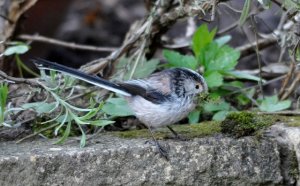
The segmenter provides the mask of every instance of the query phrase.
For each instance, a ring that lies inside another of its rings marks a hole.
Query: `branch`
[[[117,49],[118,48],[112,47],[98,47],[89,45],[75,44],[77,43],[67,42],[63,41],[38,35],[31,35],[21,34],[23,35],[19,35],[18,38],[21,39],[25,40],[34,41],[56,45],[68,48],[82,50],[86,50],[100,52],[111,52]]]
[[[15,83],[23,83],[28,84],[32,86],[39,86],[40,88],[40,84],[37,81],[33,79],[29,79],[19,78],[9,76],[4,72],[0,70],[0,77],[1,79],[9,81]]]
[[[276,43],[278,39],[276,37],[272,37],[270,34],[270,37],[265,38],[257,40],[257,44],[255,40],[254,42],[235,48],[241,52],[241,58],[249,55],[256,52],[256,47],[257,45],[258,49],[263,49],[273,45]]]
[[[182,18],[189,17],[197,16],[201,18],[204,16],[205,12],[211,9],[214,5],[214,3],[219,3],[219,1],[215,2],[216,1],[199,1],[195,0],[193,1],[183,1],[182,5],[179,5],[175,7],[169,8],[167,12],[161,11],[163,12],[157,11],[154,16],[151,27],[150,34],[145,37],[145,33],[149,25],[147,21],[151,15],[144,19],[140,21],[140,26],[128,33],[129,37],[128,38],[121,47],[114,52],[110,54],[107,58],[98,59],[91,62],[81,67],[81,70],[87,73],[91,74],[96,73],[100,70],[110,62],[114,62],[121,56],[131,50],[135,46],[140,46],[140,41],[147,40],[148,47],[154,41],[157,35],[161,34],[161,30],[166,30],[178,20]]]

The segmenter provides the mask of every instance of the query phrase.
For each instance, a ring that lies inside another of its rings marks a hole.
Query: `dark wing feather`
[[[168,95],[166,95],[161,92],[154,89],[150,87],[148,87],[146,88],[136,84],[126,83],[119,83],[119,87],[120,86],[126,90],[128,92],[133,95],[138,95],[151,102],[155,104],[160,104],[170,99],[170,96]]]

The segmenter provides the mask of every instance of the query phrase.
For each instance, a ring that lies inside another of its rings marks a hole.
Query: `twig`
[[[258,43],[257,45],[258,41],[257,32],[255,23],[254,22],[253,16],[249,17],[251,18],[251,22],[253,26],[253,29],[256,43],[255,48],[255,49],[257,60],[259,71],[259,77],[260,77],[259,81],[259,85],[262,96],[264,99],[264,95],[262,83],[262,67],[260,57]]]
[[[234,91],[227,95],[230,95],[242,92],[250,89],[259,87],[259,85],[255,85],[251,86],[237,90],[238,91]],[[286,77],[288,75],[284,75],[277,77],[273,79],[262,84],[262,86],[265,86],[272,83],[280,80]]]
[[[282,83],[278,96],[279,96],[280,100],[283,100],[282,97],[290,80],[291,79],[293,74],[294,74],[295,68],[295,63],[291,63],[290,65],[290,69],[289,72],[288,72],[286,77]]]
[[[273,35],[269,35],[269,37],[262,39],[258,39],[258,40],[253,42],[236,48],[238,50],[241,52],[241,58],[249,55],[253,53],[255,53],[256,49],[255,50],[256,45],[260,50],[268,47],[273,45],[273,44],[277,43],[277,38],[272,36]]]
[[[118,48],[112,47],[98,47],[89,45],[75,44],[77,43],[67,42],[63,41],[47,37],[38,35],[29,35],[23,34],[18,36],[19,39],[27,40],[32,41],[42,42],[65,47],[73,49],[84,50],[94,51],[99,52],[111,52],[116,50]]]
[[[48,130],[55,127],[56,126],[60,124],[58,123],[54,123],[54,124],[40,130],[39,131],[29,135],[15,142],[18,143],[19,143],[25,140],[40,134],[40,133]]]
[[[298,88],[297,84],[298,85],[300,81],[300,73],[298,73],[288,89],[285,91],[281,98],[281,100],[287,99],[294,91],[297,87]]]
[[[0,72],[0,78],[2,78],[2,79],[10,81],[14,83],[23,83],[28,84],[32,86],[39,86],[40,88],[40,84],[34,79],[29,79],[19,78],[8,76],[5,72],[1,71]]]
[[[87,73],[92,74],[97,73],[108,63],[116,61],[118,58],[133,48],[134,45],[140,45],[136,43],[143,41],[143,39],[147,39],[147,44],[149,41],[149,47],[158,33],[160,35],[161,30],[165,30],[176,22],[176,21],[186,17],[192,17],[198,15],[199,17],[203,17],[206,11],[211,9],[212,7],[211,3],[204,1],[205,2],[199,1],[201,2],[194,1],[184,1],[183,4],[176,7],[169,8],[167,12],[158,13],[158,15],[154,16],[151,27],[150,32],[151,34],[147,38],[143,38],[145,32],[147,28],[147,23],[148,17],[144,19],[142,26],[135,30],[130,33],[131,37],[127,40],[124,43],[121,47],[112,53],[106,58],[95,60],[81,67],[81,70]],[[194,4],[197,2],[197,5]],[[148,15],[151,16],[153,15]]]

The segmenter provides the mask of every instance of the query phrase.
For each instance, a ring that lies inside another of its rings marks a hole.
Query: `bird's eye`
[[[198,84],[194,87],[197,89],[201,88],[200,87]]]

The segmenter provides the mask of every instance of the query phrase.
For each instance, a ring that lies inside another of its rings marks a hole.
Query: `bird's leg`
[[[169,126],[166,127],[171,131],[175,138],[179,140],[186,141],[187,139],[181,136],[174,130]]]
[[[162,156],[167,160],[168,160],[168,154],[166,150],[161,146],[154,136],[154,135],[150,127],[148,127],[150,133],[155,144],[155,145],[159,151]]]

